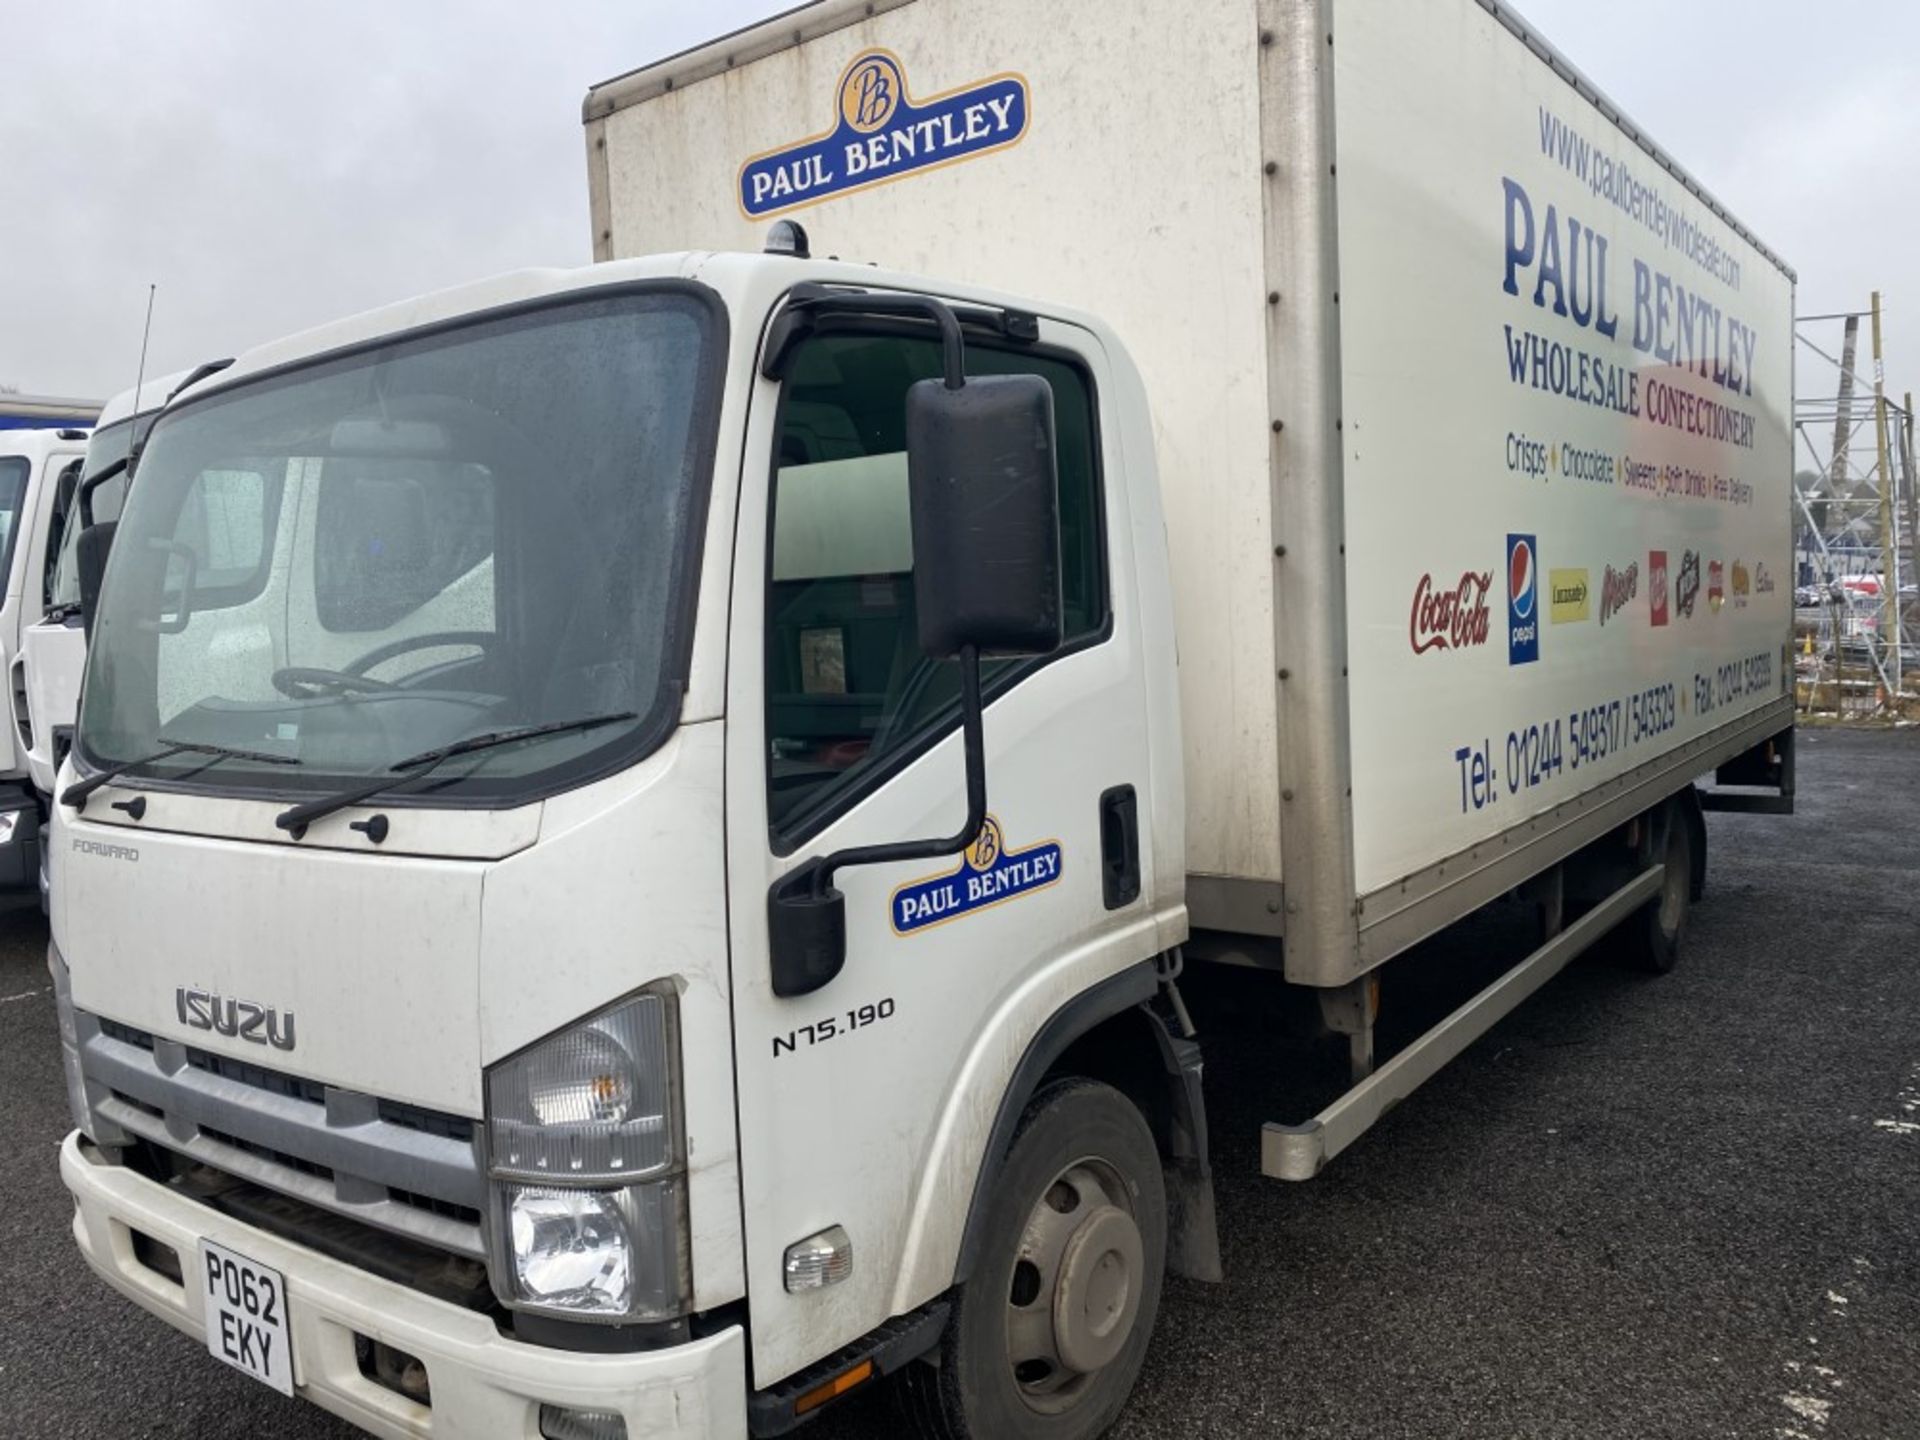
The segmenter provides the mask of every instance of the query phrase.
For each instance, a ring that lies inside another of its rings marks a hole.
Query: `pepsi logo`
[[[1537,544],[1534,535],[1508,534],[1507,539],[1507,559],[1509,594],[1509,664],[1533,663],[1539,658],[1538,575]]]
[[[1536,602],[1537,586],[1537,572],[1532,545],[1526,537],[1517,537],[1509,557],[1509,579],[1514,613],[1523,619],[1531,615]]]

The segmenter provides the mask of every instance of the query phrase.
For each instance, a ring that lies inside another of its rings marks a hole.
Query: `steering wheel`
[[[314,699],[328,693],[352,694],[396,691],[403,688],[394,683],[348,672],[319,667],[290,666],[276,669],[269,678],[273,686],[284,695],[297,700]]]
[[[307,666],[289,666],[275,670],[270,679],[275,688],[292,699],[313,699],[329,693],[348,694],[390,693],[407,689],[404,684],[370,677],[366,672],[384,661],[415,650],[464,645],[490,650],[499,641],[495,632],[451,631],[408,636],[387,643],[360,657],[343,669]]]
[[[373,667],[399,655],[416,650],[460,645],[476,647],[488,653],[497,645],[500,638],[496,632],[464,631],[447,631],[403,637],[382,645],[355,660],[341,674],[357,677],[362,676]]]

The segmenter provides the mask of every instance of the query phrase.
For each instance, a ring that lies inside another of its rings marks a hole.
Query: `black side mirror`
[[[57,522],[63,522],[74,502],[79,482],[80,463],[75,463],[64,470],[58,480],[52,514]]]
[[[117,521],[100,521],[83,528],[76,541],[76,563],[84,630],[90,641],[103,576],[117,527]]]
[[[65,468],[58,478],[50,515],[42,574],[42,613],[52,605],[53,579],[66,525],[75,500],[82,462],[76,461]]]
[[[940,326],[945,350],[945,379],[918,382],[907,392],[906,429],[918,636],[929,657],[959,661],[968,814],[958,832],[948,837],[857,847],[810,859],[776,881],[768,896],[771,981],[776,996],[806,995],[829,983],[845,964],[845,899],[831,881],[840,866],[938,858],[963,852],[979,836],[987,815],[980,656],[1046,655],[1060,646],[1062,619],[1055,429],[1050,386],[1036,375],[965,378],[960,321],[948,306],[925,296],[862,297],[875,313],[924,315]]]
[[[907,392],[906,429],[918,631],[922,649],[933,659],[955,658],[970,648],[982,655],[1045,655],[1060,647],[1062,621],[1058,494],[1052,390],[1045,380],[1032,374],[974,378],[956,390],[937,380],[920,381]]]

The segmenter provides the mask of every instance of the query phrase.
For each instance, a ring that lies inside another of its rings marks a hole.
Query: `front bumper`
[[[668,1349],[638,1354],[583,1355],[529,1345],[502,1336],[491,1320],[325,1257],[215,1212],[101,1156],[75,1132],[61,1147],[61,1175],[75,1202],[74,1235],[90,1267],[116,1290],[197,1339],[205,1337],[200,1288],[178,1286],[134,1257],[134,1230],[175,1249],[191,1277],[199,1240],[207,1237],[277,1270],[286,1278],[297,1394],[377,1435],[387,1437],[508,1437],[537,1440],[540,1404],[622,1412],[632,1440],[736,1440],[747,1435],[745,1338],[739,1327]],[[432,1390],[430,1410],[362,1376],[354,1353],[356,1333],[406,1352],[424,1363]]]

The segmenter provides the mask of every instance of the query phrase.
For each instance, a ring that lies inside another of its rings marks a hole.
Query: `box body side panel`
[[[1346,557],[1355,869],[1359,895],[1375,895],[1528,826],[1669,752],[1777,703],[1789,684],[1792,277],[1712,211],[1485,7],[1464,3],[1413,8],[1335,5],[1334,46]]]

